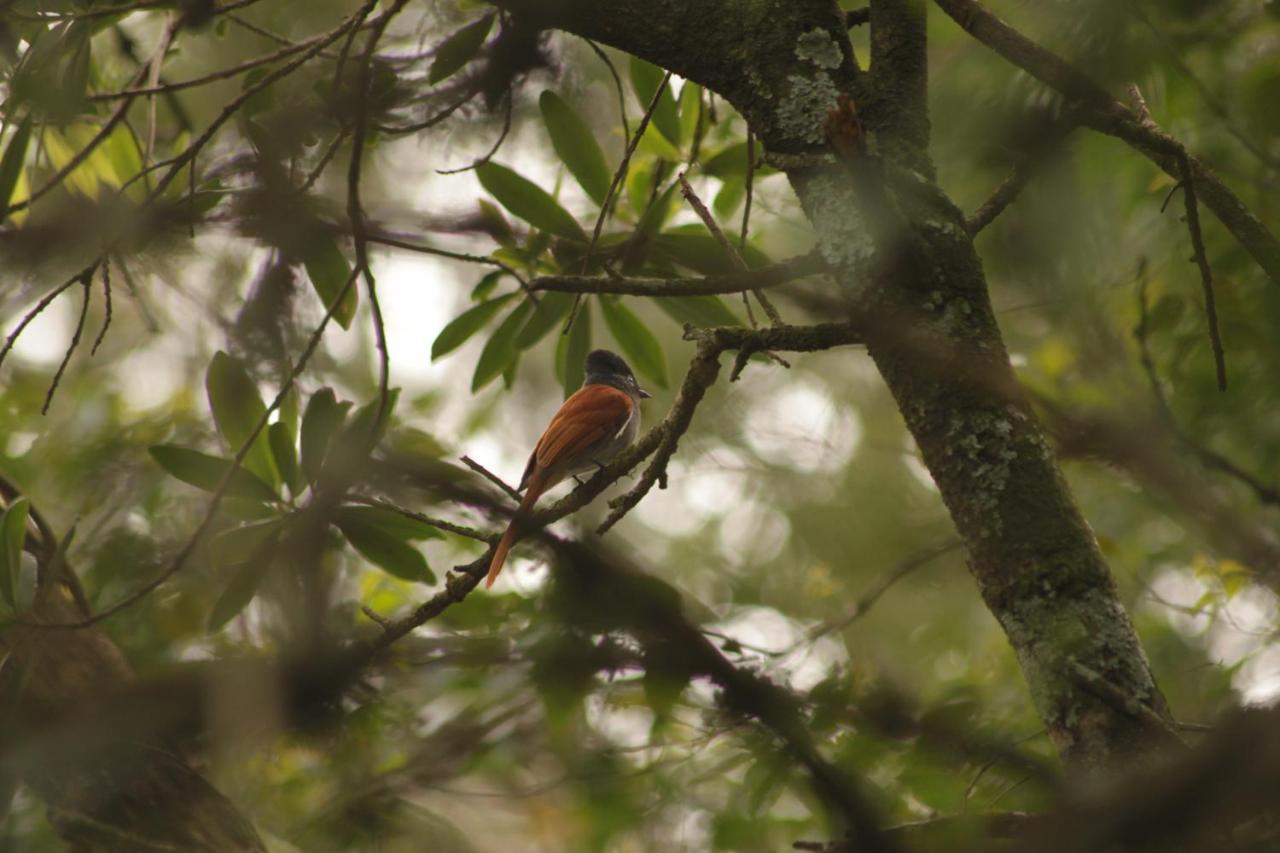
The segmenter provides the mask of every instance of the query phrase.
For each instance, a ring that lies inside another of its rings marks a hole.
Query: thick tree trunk
[[[103,710],[92,718],[85,710],[104,703],[132,681],[132,672],[116,646],[96,628],[69,630],[32,627],[15,624],[0,633],[0,697],[5,697],[6,724],[0,734],[0,778],[22,779],[45,803],[51,823],[72,851],[261,851],[266,849],[251,823],[165,740],[156,734],[164,729],[161,709],[134,702],[127,720]],[[24,621],[57,624],[76,622],[87,616],[63,581],[44,583],[35,606],[21,617]],[[94,725],[59,726],[60,720],[91,718]],[[8,741],[5,734],[16,731],[25,733],[24,742]],[[40,736],[51,730],[57,737]]]
[[[924,9],[919,0],[872,3],[872,72],[859,70],[838,9],[830,0],[671,0],[557,0],[497,0],[499,5],[550,26],[609,43],[711,88],[737,107],[791,180],[855,320],[866,329],[868,348],[890,389],[968,549],[970,566],[986,603],[1008,634],[1047,729],[1065,761],[1079,769],[1095,768],[1140,750],[1151,741],[1172,738],[1169,713],[1090,529],[1078,511],[1036,417],[1022,400],[991,308],[984,273],[961,214],[936,185],[927,151],[929,128],[925,99]],[[876,152],[845,163],[830,153],[825,126],[844,96],[853,101]]]

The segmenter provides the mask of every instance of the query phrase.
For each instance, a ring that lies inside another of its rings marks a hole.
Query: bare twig
[[[428,246],[385,233],[370,231],[367,235],[368,242],[385,245],[413,252],[437,256],[467,262],[487,265],[499,268],[517,280],[522,286],[529,284],[518,271],[501,261],[485,256],[451,251]],[[556,288],[548,287],[543,289],[551,290]]]
[[[501,478],[481,464],[476,461],[469,456],[463,455],[460,460],[474,471],[495,485],[511,498],[518,501],[522,498],[519,492],[508,484]]]
[[[1069,658],[1070,676],[1087,690],[1110,704],[1115,708],[1143,722],[1154,731],[1166,733],[1173,739],[1178,740],[1177,732],[1156,711],[1136,697],[1128,694],[1106,677],[1073,658]]]
[[[506,95],[505,100],[504,122],[498,137],[489,150],[483,155],[466,166],[453,169],[436,170],[437,174],[444,175],[451,175],[473,170],[489,162],[497,153],[508,137],[512,124],[514,97],[513,93],[509,90]]]
[[[46,415],[58,386],[71,359],[80,342],[86,322],[90,300],[92,277],[92,272],[81,276],[79,280],[83,291],[83,297],[81,309],[77,323],[66,351],[49,385],[41,411],[41,415]]]
[[[679,173],[678,179],[683,195],[712,235],[722,247],[733,266],[743,272],[747,272],[749,268],[742,256],[715,221],[711,213],[690,185],[684,173]],[[751,291],[774,326],[781,325],[783,321],[777,310],[763,293],[756,288]]]
[[[110,259],[104,256],[102,263],[102,280],[105,303],[103,323],[91,349],[91,356],[95,355],[104,339],[112,321],[113,308],[112,299],[112,289],[110,275]]]
[[[1203,241],[1199,218],[1194,178],[1192,174],[1189,158],[1185,154],[1182,158],[1184,195],[1187,224],[1193,246],[1194,260],[1199,268],[1210,340],[1215,363],[1217,382],[1220,392],[1227,389],[1226,365],[1219,327],[1212,276]]]
[[[624,87],[620,76],[612,61],[602,48],[592,40],[584,37],[586,42],[605,65],[613,80],[618,97],[620,115],[624,138],[630,139],[631,135],[626,108],[626,99]]]
[[[827,271],[827,265],[818,253],[811,253],[754,270],[699,278],[669,278],[566,276],[540,276],[529,281],[529,290],[600,294],[607,293],[640,296],[680,296],[730,294],[776,286],[806,276]]]
[[[446,532],[478,541],[488,543],[493,537],[473,528],[445,520],[432,517],[400,506],[392,502],[376,498],[360,496],[352,496],[348,499],[353,502],[388,510]]]
[[[76,283],[80,282],[87,276],[92,276],[97,266],[97,262],[72,276],[41,299],[22,319],[6,339],[4,345],[0,349],[0,367],[18,338],[30,323],[41,313],[60,295]]]

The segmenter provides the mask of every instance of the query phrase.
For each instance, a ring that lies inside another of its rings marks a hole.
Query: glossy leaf
[[[473,59],[479,52],[492,26],[494,15],[489,14],[455,32],[439,45],[433,62],[428,74],[428,82],[433,84],[449,77]]]
[[[473,392],[478,391],[499,375],[506,371],[518,357],[520,352],[515,343],[517,336],[532,312],[532,304],[525,299],[501,323],[483,349],[477,363],[472,379],[471,388]]]
[[[598,204],[603,203],[612,179],[612,175],[599,144],[589,127],[568,103],[551,90],[542,92],[539,103],[543,119],[549,133],[554,150],[586,193]]]
[[[231,453],[236,455],[265,415],[266,409],[256,384],[240,361],[219,350],[214,356],[206,375],[206,391],[215,422]],[[252,448],[243,460],[243,466],[268,483],[279,481],[264,430],[255,437]]]
[[[549,194],[539,186],[510,169],[493,162],[487,162],[477,167],[475,171],[482,186],[508,211],[539,229],[567,239],[585,241],[587,236],[574,217]]]
[[[436,579],[425,558],[416,548],[379,527],[368,524],[350,515],[339,515],[335,522],[348,541],[363,557],[394,576],[413,582],[435,583]]]
[[[215,491],[232,466],[231,461],[192,449],[174,445],[157,445],[149,448],[149,452],[153,459],[172,476],[188,484],[210,492]],[[275,501],[278,497],[272,488],[250,471],[241,466],[232,476],[226,491],[228,496],[264,501]]]
[[[315,483],[320,477],[331,439],[344,421],[351,402],[339,403],[332,389],[325,387],[314,393],[308,402],[300,428],[301,468],[308,482]]]
[[[684,297],[652,297],[653,301],[666,313],[679,323],[688,323],[700,327],[723,326],[737,326],[742,324],[741,320],[731,311],[723,299],[714,295],[701,295]]]
[[[628,360],[637,373],[663,388],[667,387],[664,359],[660,343],[639,318],[617,298],[601,297],[600,303],[606,324]]]
[[[513,292],[479,304],[469,309],[446,325],[437,336],[432,345],[431,357],[433,361],[455,350],[491,321],[501,307],[517,295]]]
[[[21,555],[25,540],[29,503],[26,498],[18,498],[11,503],[0,516],[0,593],[11,609],[17,604],[16,588],[21,562]]]
[[[351,267],[332,236],[323,232],[316,232],[309,237],[303,259],[308,276],[325,309],[329,309],[346,288],[341,302],[334,311],[333,318],[344,329],[349,328],[354,318],[358,303],[358,291],[353,282],[348,288],[352,273]]]

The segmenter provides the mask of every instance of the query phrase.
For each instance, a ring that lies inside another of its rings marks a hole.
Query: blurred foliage
[[[63,280],[71,283],[19,336],[1,367],[0,469],[60,531],[78,531],[67,556],[97,609],[112,605],[162,571],[201,522],[213,492],[226,495],[184,569],[104,627],[143,676],[184,661],[282,652],[319,632],[338,639],[377,633],[366,613],[398,616],[441,588],[445,570],[482,553],[476,540],[360,500],[369,496],[490,533],[502,518],[405,480],[479,490],[485,482],[451,461],[467,452],[514,482],[543,422],[581,380],[583,355],[597,344],[619,348],[656,393],[645,418],[661,418],[692,354],[680,326],[747,323],[736,297],[528,297],[521,283],[548,274],[684,276],[730,272],[733,262],[681,199],[675,177],[685,170],[728,234],[737,236],[753,181],[745,260],[752,268],[808,251],[813,238],[782,176],[750,157],[745,123],[720,99],[639,60],[564,36],[532,32],[476,1],[410,2],[388,27],[360,92],[362,39],[319,41],[352,18],[353,3],[147,4],[140,12],[76,0],[17,0],[0,11],[3,92],[0,170],[1,238],[4,335]],[[1257,577],[1274,569],[1276,514],[1243,485],[1201,465],[1187,443],[1223,454],[1267,484],[1280,471],[1279,292],[1219,225],[1204,215],[1231,385],[1216,391],[1196,273],[1170,180],[1117,142],[1081,131],[1044,145],[1061,101],[935,14],[930,17],[933,147],[943,184],[965,210],[976,207],[1016,163],[1035,156],[1038,176],[978,241],[1014,363],[1061,439],[1073,487],[1103,547],[1176,717],[1194,722],[1280,693],[1275,596]],[[653,492],[609,537],[647,571],[682,590],[686,607],[731,657],[796,692],[824,753],[870,785],[887,821],[1043,806],[1047,791],[1019,770],[929,737],[930,721],[1052,759],[1009,647],[953,550],[909,572],[862,613],[849,609],[901,562],[948,541],[951,524],[890,399],[864,354],[841,350],[794,358],[791,370],[754,360],[739,383],[714,386],[671,465],[669,490]],[[474,594],[399,642],[319,730],[266,732],[255,745],[213,743],[215,781],[283,850],[676,849],[778,850],[827,830],[803,776],[760,731],[727,713],[710,687],[570,620],[543,591],[554,566],[523,548],[494,594]],[[1119,91],[1136,81],[1157,120],[1205,158],[1274,229],[1280,172],[1280,15],[1275,2],[991,3],[994,10]],[[366,111],[361,195],[388,333],[392,378],[381,388],[368,291],[358,280],[347,211],[353,126]],[[0,835],[0,847],[57,849],[39,802],[20,790]],[[0,522],[0,594],[6,611],[23,599],[22,504]],[[773,289],[788,322],[826,319],[822,279]],[[1179,438],[1152,393],[1138,340],[1140,280],[1149,300],[1145,340]],[[1155,450],[1149,465],[1094,440],[1101,425]],[[81,299],[88,300],[83,339],[42,416],[51,382],[76,331]],[[328,308],[334,321],[294,384],[289,373]],[[311,498],[337,480],[347,487],[317,528]],[[616,188],[613,176],[649,103],[653,116]],[[910,697],[896,719],[872,712],[887,693]],[[606,509],[600,500],[563,529],[587,531]],[[868,34],[850,33],[863,58]]]

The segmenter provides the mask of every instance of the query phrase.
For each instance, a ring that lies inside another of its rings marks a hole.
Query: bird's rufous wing
[[[534,451],[525,478],[527,482],[536,469],[547,470],[561,468],[570,460],[576,460],[578,465],[588,457],[593,447],[607,441],[623,429],[632,413],[634,404],[626,393],[607,385],[588,385],[580,389],[567,399],[552,419]]]

